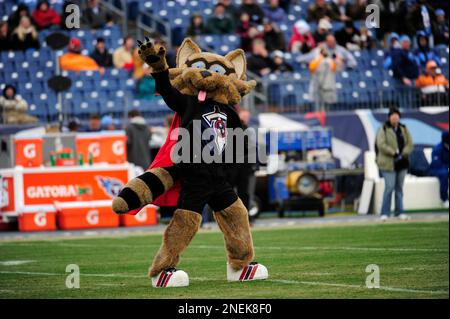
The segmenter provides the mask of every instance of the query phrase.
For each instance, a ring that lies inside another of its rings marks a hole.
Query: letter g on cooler
[[[112,150],[113,154],[117,155],[119,156],[124,154],[125,152],[125,146],[123,141],[121,140],[117,140],[119,141],[115,141],[112,145]]]
[[[34,144],[26,144],[23,148],[23,153],[24,157],[28,159],[32,159],[36,157],[37,154],[36,149],[36,145]]]
[[[36,213],[34,216],[34,222],[37,226],[42,227],[46,226],[47,222],[47,220],[45,212],[39,212],[41,213]]]
[[[86,219],[89,224],[93,225],[97,225],[99,222],[99,211],[97,210],[91,210],[87,212]]]

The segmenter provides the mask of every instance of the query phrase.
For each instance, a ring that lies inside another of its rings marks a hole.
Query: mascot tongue
[[[206,91],[204,91],[200,90],[198,93],[198,101],[203,102],[204,102],[206,98],[206,93],[207,95]]]

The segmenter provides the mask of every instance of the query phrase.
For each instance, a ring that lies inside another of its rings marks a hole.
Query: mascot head
[[[178,49],[176,62],[177,64],[176,68],[169,69],[171,82],[174,87],[182,93],[188,95],[197,96],[199,101],[210,99],[218,103],[232,105],[238,104],[243,96],[251,91],[256,85],[255,80],[246,81],[246,59],[244,51],[240,49],[233,50],[224,56],[207,52],[202,52],[199,46],[189,38],[186,38]]]

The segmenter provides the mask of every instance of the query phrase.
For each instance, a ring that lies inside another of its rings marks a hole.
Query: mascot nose
[[[200,73],[204,79],[205,78],[211,76],[211,73],[210,72],[205,70],[206,71],[201,71]]]

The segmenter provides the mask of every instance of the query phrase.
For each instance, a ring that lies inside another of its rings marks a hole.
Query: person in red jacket
[[[32,12],[32,16],[35,22],[39,29],[45,29],[50,27],[54,25],[58,25],[61,23],[61,19],[59,15],[55,10],[50,7],[49,2],[45,0],[42,0],[38,2],[35,10]]]

